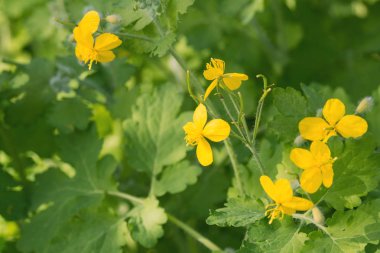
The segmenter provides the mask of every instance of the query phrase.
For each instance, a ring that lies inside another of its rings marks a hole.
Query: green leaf
[[[168,33],[153,44],[152,55],[154,55],[160,57],[164,56],[169,49],[170,49],[172,45],[176,40],[176,35],[172,32],[168,32]]]
[[[32,251],[44,253],[52,252],[50,247],[52,243],[61,237],[63,227],[78,215],[81,210],[91,207],[96,207],[101,204],[103,198],[106,190],[113,190],[116,186],[111,177],[115,169],[116,164],[113,158],[107,156],[98,162],[98,156],[102,143],[97,137],[95,130],[84,133],[79,133],[65,136],[60,138],[59,143],[59,154],[63,161],[70,163],[75,168],[76,174],[72,179],[68,178],[65,174],[57,170],[51,170],[37,177],[37,181],[36,188],[34,189],[32,211],[37,211],[37,214],[31,218],[31,221],[22,227],[21,238],[18,244],[21,251],[28,252]]]
[[[121,247],[126,243],[127,236],[127,226],[124,217],[117,217],[108,212],[100,210],[86,210],[85,212],[81,212],[76,219],[73,219],[68,222],[61,231],[60,236],[53,241],[49,249],[49,252],[71,253],[79,253],[77,252],[86,253],[102,252],[113,253],[122,253]]]
[[[282,115],[296,117],[302,117],[306,115],[307,109],[307,102],[300,92],[290,87],[285,88],[287,89],[279,88],[277,88],[273,90],[272,94],[273,98],[273,104],[276,108]]]
[[[380,200],[378,199],[374,201],[361,206],[357,209],[344,212],[340,211],[335,212],[332,218],[328,220],[326,229],[329,234],[323,233],[319,231],[317,232],[313,232],[309,235],[310,239],[306,244],[306,246],[303,252],[340,253],[350,253],[365,252],[364,249],[368,243],[379,243],[379,235],[380,219],[378,215],[380,211]]]
[[[201,174],[202,170],[199,166],[194,165],[190,165],[190,164],[187,160],[183,161],[168,167],[164,169],[159,180],[156,181],[154,185],[154,192],[156,196],[161,196],[168,192],[172,194],[181,192],[185,190],[188,185],[196,184],[197,180],[197,177]]]
[[[152,247],[156,244],[158,239],[163,236],[164,232],[162,225],[167,222],[167,216],[164,209],[159,206],[159,202],[154,198],[147,198],[140,204],[133,208],[129,214],[128,227],[131,233],[132,238],[137,241],[142,245],[148,248]]]
[[[215,225],[223,227],[228,226],[243,227],[256,222],[258,220],[263,219],[265,211],[262,205],[257,202],[256,200],[252,199],[242,200],[244,199],[230,199],[225,205],[225,207],[221,208],[215,210],[210,212],[210,216],[207,218],[206,223],[210,225]]]
[[[380,168],[380,154],[374,154],[376,144],[371,135],[368,132],[365,136],[358,140],[350,139],[346,141],[343,152],[339,154],[333,154],[333,156],[337,156],[337,161],[333,164],[334,176],[334,182],[330,188],[320,193],[325,195],[324,200],[338,210],[342,210],[346,207],[353,207],[352,204],[353,196],[361,197],[366,195],[378,185],[380,179],[380,175],[377,173]]]
[[[298,123],[301,119],[307,115],[307,102],[300,92],[292,88],[288,87],[285,89],[281,88],[277,88],[273,90],[273,104],[279,113],[271,120],[269,124],[270,129],[276,133],[280,138],[290,142],[294,140],[298,133]]]
[[[91,115],[91,111],[85,103],[78,97],[73,97],[75,98],[70,98],[59,101],[54,105],[48,117],[48,121],[51,125],[55,127],[63,133],[69,133],[77,129],[82,130],[86,128],[89,122]]]
[[[173,164],[183,159],[186,154],[186,146],[183,139],[184,135],[182,128],[186,118],[190,118],[188,114],[184,113],[178,116],[182,102],[182,95],[177,93],[174,86],[166,85],[159,90],[155,92],[151,95],[145,94],[140,97],[132,111],[132,118],[127,120],[124,125],[126,140],[126,155],[131,166],[139,171],[144,171],[150,174],[158,174],[164,166]]]
[[[18,182],[10,175],[1,169],[0,170],[0,215],[4,217],[5,219],[10,220],[16,220],[22,218],[26,215],[26,200],[24,194],[24,192],[13,189],[18,186],[19,186],[19,182]]]
[[[247,232],[245,241],[239,253],[248,252],[283,253],[299,253],[306,243],[304,242],[308,240],[306,233],[300,232],[300,228],[299,224],[295,224],[290,218],[287,218],[282,221],[276,221],[269,225],[267,220],[262,220],[262,221],[251,226]]]

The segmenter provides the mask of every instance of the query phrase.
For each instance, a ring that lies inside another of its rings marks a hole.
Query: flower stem
[[[143,199],[140,198],[129,194],[117,191],[107,191],[106,194],[113,196],[119,197],[120,198],[125,199],[131,202],[140,204],[143,203]]]
[[[270,86],[268,86],[267,80],[265,76],[260,74],[255,77],[260,78],[264,79],[263,80],[264,86],[263,93],[258,103],[257,109],[256,112],[256,117],[254,125],[252,142],[255,143],[256,138],[258,131],[261,118],[262,112],[263,107],[266,96],[268,95],[271,90]]]
[[[255,145],[247,144],[246,145],[246,146],[249,150],[251,152],[252,156],[259,168],[262,175],[264,175],[264,167],[261,161],[259,155],[258,157],[258,153],[255,147],[253,146]]]
[[[333,239],[335,238],[328,232],[326,227],[315,222],[314,221],[314,220],[302,214],[298,214],[296,213],[292,215],[293,218],[305,221],[313,224],[320,229],[327,235]]]
[[[192,237],[211,251],[222,251],[220,247],[219,247],[214,243],[186,224],[170,214],[167,213],[168,220],[180,228]]]
[[[146,36],[137,34],[125,33],[114,33],[117,35],[127,37],[132,39],[136,39],[143,40],[149,42],[154,42],[154,39],[151,38]]]
[[[239,171],[238,164],[235,152],[233,150],[232,145],[229,139],[228,139],[224,141],[224,143],[231,161],[232,167],[233,168],[236,180],[237,188],[240,196],[244,196],[244,191],[243,189]]]

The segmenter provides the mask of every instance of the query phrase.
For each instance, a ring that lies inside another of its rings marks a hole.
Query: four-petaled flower
[[[186,134],[185,139],[187,144],[193,146],[197,145],[196,154],[199,161],[201,165],[206,166],[210,165],[213,161],[213,155],[211,147],[207,140],[208,139],[215,142],[219,142],[225,140],[229,136],[230,132],[230,128],[229,124],[225,121],[221,119],[214,119],[210,121],[206,124],[207,120],[207,112],[206,108],[203,104],[199,104],[194,112],[193,117],[193,122],[189,122],[184,125],[183,128]]]
[[[301,136],[305,139],[313,141],[318,140],[323,140],[325,143],[331,136],[335,136],[338,133],[345,138],[349,138],[351,137],[356,138],[361,136],[366,133],[368,126],[366,121],[362,118],[358,116],[354,115],[345,115],[345,105],[338,99],[329,99],[325,104],[322,111],[324,119],[319,117],[307,117],[303,119],[299,122],[299,129]]]
[[[212,82],[207,89],[204,96],[204,100],[206,100],[209,95],[212,91],[219,83],[221,80],[227,88],[231,90],[235,90],[239,88],[241,84],[242,81],[248,80],[248,76],[244,74],[236,73],[228,73],[224,74],[225,68],[225,63],[223,60],[211,58],[211,63],[207,63],[206,65],[206,69],[203,73],[204,77],[208,80],[212,80]]]
[[[286,179],[278,179],[275,183],[267,176],[260,176],[260,182],[264,190],[267,194],[275,203],[267,205],[266,208],[265,216],[269,216],[267,217],[270,218],[269,224],[273,223],[273,220],[277,218],[282,219],[284,216],[284,214],[291,215],[297,211],[307,211],[313,207],[313,203],[306,199],[299,197],[293,196],[293,191],[291,187],[290,182]]]
[[[77,58],[82,61],[89,66],[89,70],[91,70],[93,62],[108,62],[112,61],[115,57],[114,53],[111,50],[119,46],[123,42],[116,35],[109,33],[104,33],[99,35],[94,42],[93,34],[97,31],[100,21],[99,14],[95,11],[88,11],[84,16],[77,26],[73,29],[74,38],[76,42],[75,53]]]
[[[333,172],[333,163],[336,158],[332,159],[330,150],[328,146],[324,143],[320,141],[313,141],[310,147],[310,151],[305,149],[299,148],[295,148],[291,151],[290,158],[295,165],[304,170],[302,173],[300,180],[301,188],[309,193],[313,193],[318,190],[322,183],[327,189],[332,185],[334,173]]]

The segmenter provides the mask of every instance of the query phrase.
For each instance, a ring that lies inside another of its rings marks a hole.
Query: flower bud
[[[355,111],[356,114],[359,114],[367,112],[371,110],[373,106],[374,102],[372,97],[368,96],[364,98],[359,102],[359,103]]]
[[[312,210],[313,219],[315,223],[322,225],[324,225],[325,219],[324,215],[323,214],[318,207],[314,207]]]
[[[305,143],[305,139],[300,135],[298,135],[294,140],[294,144],[296,147],[300,147],[301,146]]]
[[[316,113],[316,117],[322,117],[323,113],[323,111],[321,107],[320,109],[318,109]]]
[[[121,21],[121,17],[119,15],[111,14],[113,15],[108,15],[106,18],[106,20],[108,23],[115,24],[119,23]]]

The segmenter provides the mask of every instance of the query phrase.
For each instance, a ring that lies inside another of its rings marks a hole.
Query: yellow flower
[[[104,33],[98,36],[94,42],[93,34],[97,31],[100,21],[99,14],[95,11],[88,11],[79,23],[77,27],[74,28],[73,32],[76,43],[75,53],[77,58],[87,64],[87,62],[90,70],[93,62],[108,62],[112,61],[115,57],[114,53],[111,50],[119,46],[123,42],[116,35],[109,33]]]
[[[320,141],[313,141],[310,147],[310,151],[305,149],[299,148],[295,148],[291,151],[290,158],[295,165],[304,170],[300,178],[300,182],[302,189],[309,193],[313,193],[317,191],[323,182],[324,186],[328,188],[332,185],[334,173],[333,172],[333,163],[337,158],[332,159],[330,150],[328,146],[324,143]]]
[[[345,105],[338,99],[329,99],[325,104],[322,112],[324,119],[319,117],[307,117],[303,119],[299,123],[299,129],[301,136],[305,139],[313,141],[320,140],[327,141],[331,136],[335,136],[338,133],[345,138],[349,138],[351,137],[356,138],[361,136],[366,133],[368,126],[366,121],[362,118],[358,116],[354,115],[345,115]]]
[[[225,140],[229,136],[230,132],[230,128],[229,124],[225,121],[221,119],[214,119],[210,121],[206,124],[207,120],[207,112],[206,108],[203,104],[199,104],[194,112],[193,117],[193,122],[186,123],[183,127],[186,135],[185,139],[187,144],[193,146],[197,145],[196,154],[199,161],[201,165],[206,166],[210,165],[213,161],[213,155],[211,147],[207,140],[208,139],[214,142],[219,142]]]
[[[297,211],[307,211],[313,207],[313,203],[306,199],[298,197],[293,196],[293,191],[291,187],[290,182],[286,179],[278,179],[275,183],[267,176],[260,176],[260,182],[264,190],[267,194],[275,203],[267,205],[265,214],[270,219],[269,224],[271,224],[273,220],[277,218],[282,219],[284,214],[291,215]]]
[[[237,90],[240,86],[242,81],[248,80],[248,76],[244,74],[236,73],[228,73],[224,74],[225,68],[225,63],[223,60],[211,58],[211,63],[207,63],[206,65],[206,69],[203,73],[204,77],[208,80],[212,80],[212,82],[208,88],[207,89],[204,96],[204,100],[206,100],[209,95],[216,86],[218,85],[219,81],[222,81],[228,89],[233,90]]]

